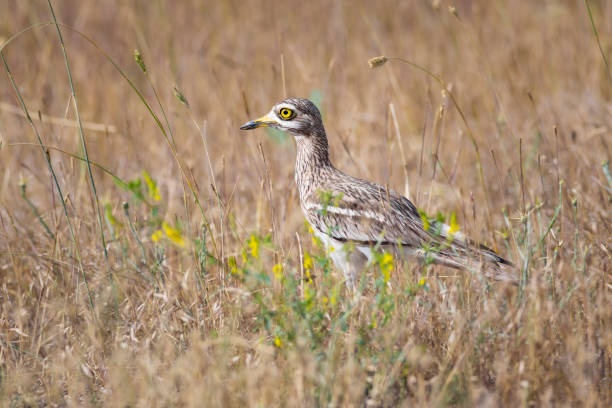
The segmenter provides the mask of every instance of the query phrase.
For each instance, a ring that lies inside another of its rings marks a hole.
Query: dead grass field
[[[606,166],[612,147],[612,78],[604,60],[612,57],[612,1],[589,1],[597,39],[584,1],[217,1],[53,1],[70,66],[86,148],[82,143],[57,27],[48,23],[11,38],[25,27],[53,21],[47,1],[0,1],[0,45],[7,64],[0,67],[0,406],[238,407],[483,406],[612,406],[612,178]],[[294,140],[271,131],[240,132],[239,125],[264,113],[285,96],[311,97],[321,106],[335,164],[350,174],[377,181],[405,193],[427,214],[455,215],[463,232],[493,247],[518,265],[522,281],[517,288],[490,282],[470,272],[381,261],[363,274],[361,297],[353,297],[304,222],[293,180]],[[397,60],[371,70],[366,61],[378,55],[407,58],[445,80],[466,121],[434,78]],[[35,128],[24,117],[18,98],[22,97]],[[139,50],[146,72],[135,62],[134,49]],[[91,179],[84,155],[91,161]]]

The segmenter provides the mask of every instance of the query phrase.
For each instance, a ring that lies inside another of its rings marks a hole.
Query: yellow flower
[[[281,264],[277,264],[273,266],[273,272],[276,279],[280,281],[283,277],[283,268]]]
[[[456,218],[456,214],[454,212],[451,214],[450,227],[448,232],[449,236],[451,236],[457,232],[458,232],[460,228],[457,222]]]
[[[378,326],[375,312],[372,313],[372,314],[370,326],[375,329]]]
[[[151,235],[151,239],[155,242],[157,243],[163,236],[163,232],[162,231],[158,229]]]
[[[322,242],[321,241],[316,235],[312,227],[309,223],[306,222],[306,224],[308,228],[309,233],[311,237],[312,244],[316,247],[320,248],[322,246]]]
[[[418,281],[420,282],[418,282],[420,286],[424,286],[426,282],[426,278],[424,277],[423,277]]]
[[[123,224],[114,216],[112,212],[112,208],[111,204],[107,204],[104,206],[105,216],[105,217],[107,221],[110,225],[110,227],[114,236],[116,235],[116,231],[114,230],[120,230],[123,228]]]
[[[309,284],[304,289],[304,301],[307,302],[306,308],[309,312],[311,310],[314,304],[315,303],[310,301],[314,299],[315,295],[316,297],[316,293]]]
[[[283,347],[282,346],[282,342],[279,336],[275,336],[274,343],[275,346],[279,348]]]
[[[393,257],[390,253],[386,252],[385,252],[382,257],[380,261],[380,267],[384,277],[384,282],[388,282],[390,278],[390,274],[393,269]]]
[[[155,201],[159,201],[161,198],[159,190],[156,183],[150,176],[147,172],[143,170],[142,173],[143,177],[148,188],[149,197],[155,200]]]
[[[303,265],[307,272],[311,270],[313,267],[313,262],[312,258],[308,252],[305,252],[304,254],[304,258]]]
[[[180,230],[172,227],[167,223],[165,221],[162,223],[162,227],[164,231],[164,232],[171,242],[180,247],[184,247],[186,244],[185,240],[182,236]]]
[[[234,256],[230,256],[228,259],[228,266],[230,267],[230,271],[232,274],[236,274],[238,270],[237,269],[237,264],[236,259]]]
[[[255,258],[256,259],[258,259],[259,253],[259,241],[256,236],[252,233],[247,243],[248,246],[250,250],[251,256]]]
[[[430,225],[427,215],[424,211],[420,210],[419,211],[423,224],[423,228],[426,232],[429,229]]]
[[[330,294],[329,302],[332,306],[336,304],[337,298],[337,297],[339,294],[339,290],[340,290],[338,286],[337,286],[333,288]]]
[[[510,236],[509,235],[508,231],[504,230],[505,231],[495,231],[499,234],[500,234],[503,239],[506,239]]]

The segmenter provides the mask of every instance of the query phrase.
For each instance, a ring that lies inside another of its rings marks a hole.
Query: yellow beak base
[[[242,130],[249,130],[261,127],[267,127],[278,122],[271,116],[268,114],[260,118],[250,121],[244,124],[239,128]]]

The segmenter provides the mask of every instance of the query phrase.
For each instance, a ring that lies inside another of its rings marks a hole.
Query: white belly
[[[371,264],[373,257],[373,252],[371,247],[362,245],[356,245],[352,248],[344,243],[330,237],[330,236],[315,229],[315,236],[320,239],[325,246],[330,257],[338,269],[342,271],[347,281],[349,287],[354,288],[358,277],[364,268]]]

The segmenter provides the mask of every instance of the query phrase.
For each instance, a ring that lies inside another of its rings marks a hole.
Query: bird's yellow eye
[[[294,115],[294,111],[288,108],[281,108],[279,112],[280,117],[285,120],[288,120],[293,118],[295,114]]]

